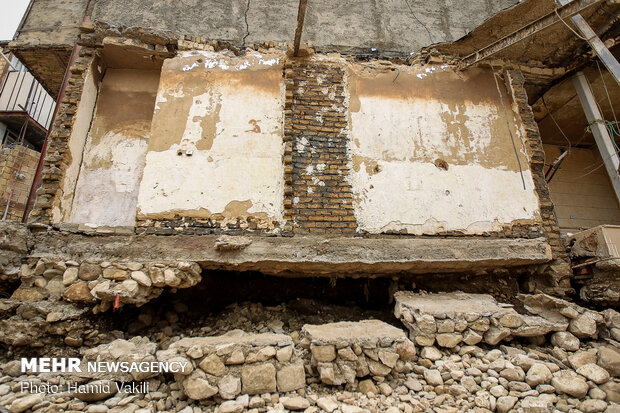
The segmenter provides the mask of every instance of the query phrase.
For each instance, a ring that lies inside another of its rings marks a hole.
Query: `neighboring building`
[[[8,42],[4,42],[0,44],[5,58],[1,59],[3,64],[0,68],[0,136],[1,147],[0,154],[0,213],[1,219],[22,221],[39,159],[42,146],[51,123],[55,106],[55,101],[17,58],[10,53],[7,46]]]

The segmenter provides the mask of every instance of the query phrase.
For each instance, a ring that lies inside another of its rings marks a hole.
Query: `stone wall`
[[[312,374],[318,377],[323,384],[332,385],[353,384],[356,379],[370,376],[380,380],[391,373],[394,369],[398,370],[406,362],[412,359],[416,354],[416,350],[413,344],[400,329],[377,320],[366,320],[359,322],[343,322],[318,325],[306,325],[302,328],[301,335],[302,341],[301,346],[309,350],[311,357],[308,363]]]
[[[21,145],[17,145],[12,147],[5,147],[0,150],[0,213],[3,218],[6,212],[6,219],[21,222],[24,214],[30,190],[38,164],[40,153]]]
[[[541,338],[550,333],[553,340],[558,341],[570,338],[573,346],[579,347],[579,338],[596,337],[605,324],[604,316],[594,311],[590,311],[568,302],[543,295],[519,295],[526,312],[519,313],[510,306],[498,303],[491,296],[456,293],[445,293],[422,295],[409,292],[396,292],[395,297],[395,314],[409,330],[411,340],[418,345],[428,347],[436,345],[445,348],[454,348],[461,345],[476,345],[482,342],[491,345],[496,345],[502,341],[520,337]]]
[[[63,300],[90,306],[97,312],[109,310],[113,305],[121,306],[127,304],[141,305],[160,295],[164,288],[176,289],[192,287],[201,281],[201,269],[198,264],[191,262],[163,262],[151,261],[146,263],[130,262],[57,261],[39,259],[35,264],[22,264],[20,271],[21,285],[12,293],[12,298],[25,301],[51,300],[56,301]]]
[[[82,154],[71,154],[69,143],[76,117],[83,93],[85,79],[94,59],[94,48],[82,47],[74,63],[69,69],[69,76],[63,99],[57,106],[57,115],[51,127],[41,179],[41,185],[37,190],[37,196],[35,205],[28,219],[32,222],[51,223],[61,212],[60,207],[63,194],[62,188],[65,176],[65,172],[75,157]]]
[[[521,72],[517,70],[511,69],[505,71],[505,81],[513,97],[514,103],[513,108],[518,114],[523,125],[525,136],[526,149],[529,157],[529,166],[532,172],[532,176],[540,204],[540,211],[542,219],[542,227],[551,246],[555,257],[564,258],[567,256],[565,247],[563,244],[548,186],[544,176],[545,155],[543,150],[542,143],[537,123],[536,122],[531,107],[528,103],[527,94],[524,87],[525,81]]]

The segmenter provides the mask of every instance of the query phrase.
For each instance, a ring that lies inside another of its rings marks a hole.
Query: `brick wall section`
[[[31,185],[33,181],[37,166],[40,154],[34,150],[19,145],[14,147],[5,147],[0,150],[0,219],[3,217],[8,203],[9,207],[6,220],[21,221],[23,216]]]
[[[48,224],[52,223],[52,209],[62,195],[61,185],[65,170],[71,162],[71,155],[68,147],[68,143],[78,105],[80,101],[88,68],[92,63],[94,52],[94,48],[83,47],[74,63],[70,69],[70,75],[66,89],[64,98],[58,106],[58,112],[49,137],[47,152],[44,162],[41,180],[41,185],[37,190],[37,196],[35,205],[29,217],[29,222]]]
[[[507,86],[512,93],[513,99],[516,104],[525,129],[527,138],[526,146],[530,160],[530,167],[535,185],[535,188],[539,198],[541,214],[543,222],[543,230],[548,241],[552,248],[554,258],[566,258],[565,247],[561,238],[560,231],[555,214],[555,209],[550,197],[550,193],[544,175],[544,166],[545,156],[539,131],[538,126],[535,120],[531,107],[528,103],[528,99],[524,86],[524,78],[522,74],[519,70],[509,69],[504,72],[506,79]]]
[[[335,234],[349,234],[355,232],[357,225],[353,212],[351,187],[347,181],[349,155],[347,153],[348,130],[347,123],[347,106],[345,98],[344,70],[340,67],[327,63],[320,63],[302,59],[287,62],[285,69],[286,95],[285,114],[285,208],[286,230],[296,233]]]

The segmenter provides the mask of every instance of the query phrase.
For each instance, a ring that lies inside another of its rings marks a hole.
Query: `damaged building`
[[[2,188],[21,186],[19,208],[0,226],[0,345],[7,355],[1,360],[0,403],[12,411],[172,412],[363,411],[618,411],[620,400],[620,314],[620,193],[617,107],[620,102],[617,50],[620,4],[612,0],[434,1],[355,2],[299,1],[187,1],[177,7],[165,2],[125,0],[32,0],[14,38],[7,46],[30,83],[50,96],[48,118],[26,110],[32,99],[18,107],[38,135],[17,140],[7,151],[33,151],[33,161],[5,163]],[[177,362],[185,366],[182,372],[50,375],[23,370],[19,357],[79,357],[85,362]],[[88,391],[32,391],[19,385],[36,380],[63,386],[70,382],[92,387]],[[143,390],[101,390],[110,383],[131,383]],[[0,102],[16,83],[5,76]],[[12,115],[0,108],[0,121]]]

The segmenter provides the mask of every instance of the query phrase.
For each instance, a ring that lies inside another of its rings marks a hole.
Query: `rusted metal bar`
[[[307,0],[300,0],[297,21],[297,25],[295,34],[294,47],[294,56],[297,57],[299,53],[301,38],[302,34],[305,15],[306,12]]]
[[[491,56],[531,36],[557,23],[562,19],[566,19],[603,0],[573,0],[560,7],[556,10],[510,34],[467,56],[462,59],[459,64],[461,70],[466,68]]]

